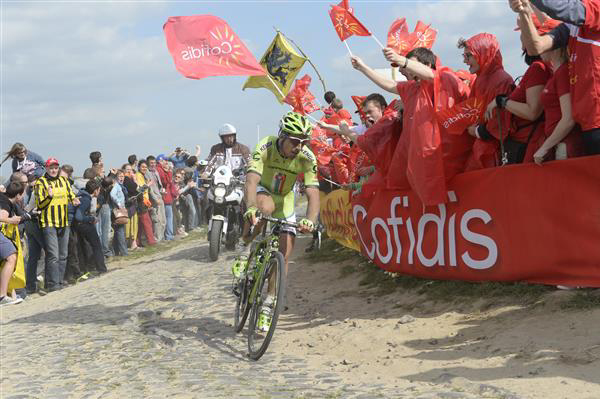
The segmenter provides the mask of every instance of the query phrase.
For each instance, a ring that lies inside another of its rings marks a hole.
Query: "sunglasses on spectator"
[[[290,142],[293,146],[297,146],[301,145],[303,146],[308,144],[310,140],[311,139],[302,139],[294,137],[287,135],[286,138],[291,141]]]

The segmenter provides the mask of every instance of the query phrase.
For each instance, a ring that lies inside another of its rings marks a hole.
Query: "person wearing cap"
[[[38,218],[44,239],[46,256],[45,282],[47,291],[53,291],[61,289],[63,284],[68,250],[69,233],[68,204],[79,205],[79,201],[74,194],[68,181],[65,177],[59,176],[59,161],[55,158],[50,158],[45,162],[46,172],[35,184],[36,205],[40,213]]]
[[[510,122],[506,126],[507,131],[504,136],[504,146],[507,153],[509,163],[533,162],[533,153],[529,144],[539,136],[543,136],[544,128],[544,119],[542,101],[542,92],[546,84],[552,76],[552,66],[545,56],[531,55],[527,52],[523,35],[520,35],[524,57],[528,68],[515,89],[509,95],[500,95],[490,101],[486,108],[485,117],[486,122],[490,120],[495,109],[504,109],[509,112]],[[542,23],[535,17],[536,30],[543,35],[556,26],[557,21],[548,20]],[[515,31],[520,31],[520,27],[516,26]]]
[[[213,163],[215,159],[221,158],[224,164],[228,164],[234,173],[243,173],[250,160],[250,151],[248,147],[237,141],[237,131],[235,127],[229,123],[225,123],[219,130],[219,135],[221,142],[211,147],[209,155],[207,159],[209,163]]]

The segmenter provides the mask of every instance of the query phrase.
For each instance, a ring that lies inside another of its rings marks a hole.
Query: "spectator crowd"
[[[20,143],[15,143],[7,153],[4,161],[12,160],[12,173],[8,181],[0,187],[0,220],[2,227],[0,238],[0,254],[3,264],[0,276],[0,305],[20,303],[26,295],[38,292],[43,294],[61,289],[67,285],[107,272],[106,261],[112,257],[125,257],[137,249],[185,236],[206,222],[207,207],[202,182],[206,161],[198,159],[200,148],[192,155],[178,147],[171,155],[150,155],[142,159],[132,154],[120,168],[105,169],[101,153],[97,151],[90,153],[91,166],[77,179],[73,167],[52,157],[46,160]]]
[[[514,29],[520,37],[525,65],[523,75],[515,80],[504,68],[502,53],[495,34],[481,33],[457,42],[457,56],[461,56],[468,70],[455,71],[442,65],[431,49],[433,41],[426,42],[427,32],[421,32],[423,40],[383,48],[383,57],[405,77],[406,81],[399,82],[378,73],[357,56],[351,56],[351,65],[382,90],[398,96],[390,105],[380,93],[373,93],[365,97],[353,96],[361,121],[360,125],[354,124],[350,114],[332,92],[326,93],[325,100],[329,105],[314,132],[311,147],[318,159],[322,190],[340,187],[359,191],[364,187],[406,190],[414,190],[425,206],[447,202],[446,183],[459,173],[517,163],[534,163],[541,165],[547,161],[600,154],[600,63],[600,14],[595,1],[508,0],[510,9],[516,13],[517,25]]]

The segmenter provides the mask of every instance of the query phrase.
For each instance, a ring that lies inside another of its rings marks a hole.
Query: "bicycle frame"
[[[249,258],[248,263],[250,265],[251,260],[256,257],[256,268],[252,271],[253,285],[248,300],[248,304],[254,304],[259,286],[255,283],[258,282],[265,268],[269,263],[272,253],[279,250],[279,236],[272,232],[259,241]],[[273,223],[276,225],[286,225],[294,227],[297,227],[297,224],[263,215],[260,219]],[[258,259],[258,254],[264,258],[262,260]]]
[[[248,304],[253,304],[256,298],[258,287],[258,283],[264,270],[269,263],[273,251],[277,251],[279,247],[279,237],[271,233],[259,242],[249,258],[249,263],[254,257],[256,266],[252,271],[253,285],[248,300]],[[262,256],[262,260],[258,258]]]

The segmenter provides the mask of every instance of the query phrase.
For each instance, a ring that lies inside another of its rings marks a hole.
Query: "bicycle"
[[[245,272],[234,287],[234,292],[237,297],[234,318],[234,328],[236,332],[241,332],[249,315],[248,336],[248,356],[254,360],[260,359],[267,349],[275,330],[279,316],[284,306],[286,287],[285,258],[279,250],[279,244],[278,229],[283,226],[297,227],[299,225],[283,220],[262,215],[258,219],[271,222],[273,226],[271,233],[256,243],[253,243]],[[268,292],[268,279],[275,277],[275,299],[273,305],[269,330],[265,334],[257,328],[260,312]]]

